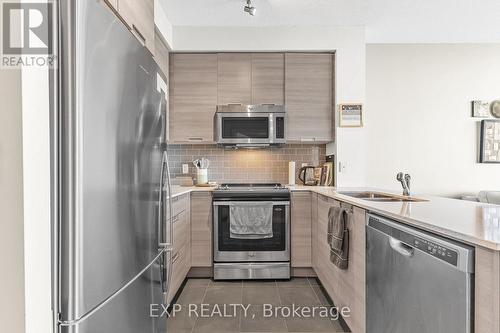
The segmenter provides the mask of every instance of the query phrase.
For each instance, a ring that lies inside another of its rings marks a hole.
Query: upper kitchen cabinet
[[[155,54],[154,50],[155,44],[154,12],[154,0],[113,0],[114,2],[118,1],[118,12],[137,38],[149,49],[152,54]]]
[[[171,54],[170,61],[170,138],[172,142],[213,142],[213,120],[217,102],[217,54]]]
[[[333,110],[334,100],[334,55],[330,53],[287,53],[285,56],[285,96],[288,118],[288,132],[287,140],[297,142],[330,142],[334,140],[334,114]]]
[[[285,72],[284,54],[274,53],[257,53],[252,55],[252,104],[274,104],[281,105],[285,104],[284,91],[285,93],[285,84],[284,80]]]
[[[252,55],[247,53],[225,53],[221,54],[218,54],[218,88],[217,92],[218,96],[218,104],[243,104],[245,105],[252,104],[252,80]]]
[[[154,56],[158,65],[166,77],[168,78],[169,72],[169,50],[160,33],[155,28],[155,52]]]
[[[218,104],[284,104],[284,54],[274,53],[222,53],[218,55]]]

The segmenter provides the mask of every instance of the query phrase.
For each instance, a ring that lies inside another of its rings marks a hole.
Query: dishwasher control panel
[[[457,251],[448,248],[442,245],[419,237],[413,236],[413,246],[418,249],[427,253],[437,258],[445,261],[455,266],[457,265],[458,259],[458,255]]]

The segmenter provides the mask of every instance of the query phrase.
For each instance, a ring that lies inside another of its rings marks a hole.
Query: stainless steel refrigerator
[[[59,65],[54,84],[57,96],[53,128],[54,146],[54,264],[54,312],[55,330],[66,333],[136,333],[165,332],[166,317],[151,317],[151,310],[163,303],[168,292],[171,262],[170,249],[172,242],[170,199],[170,179],[166,140],[166,97],[158,88],[158,77],[165,79],[150,53],[128,30],[101,0],[66,0],[57,2],[58,51]],[[153,315],[161,314],[154,310]]]

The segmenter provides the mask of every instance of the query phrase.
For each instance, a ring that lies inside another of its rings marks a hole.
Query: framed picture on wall
[[[350,103],[348,104],[339,104],[339,127],[363,127],[363,104],[357,103]]]
[[[500,120],[482,120],[481,123],[480,148],[480,163],[500,163]]]

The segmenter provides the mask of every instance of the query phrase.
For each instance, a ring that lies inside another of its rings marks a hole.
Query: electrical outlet
[[[339,161],[339,168],[338,172],[340,173],[345,172],[346,168],[346,164],[344,163]]]
[[[188,164],[182,164],[182,173],[184,174],[188,174],[189,172],[189,168]]]

